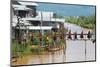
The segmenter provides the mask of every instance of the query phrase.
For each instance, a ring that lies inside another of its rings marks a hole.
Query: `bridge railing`
[[[96,35],[92,34],[89,34],[86,33],[82,34],[66,34],[65,33],[66,37],[65,39],[70,40],[94,40],[96,38],[92,37]]]

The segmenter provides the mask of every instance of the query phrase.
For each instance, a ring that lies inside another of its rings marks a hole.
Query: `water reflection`
[[[40,64],[53,63],[60,63],[65,62],[65,59],[64,50],[59,50],[61,51],[51,52],[45,52],[41,54],[33,55],[35,54],[25,56],[18,58],[17,57],[17,62],[15,62],[12,64],[17,65],[31,64]]]

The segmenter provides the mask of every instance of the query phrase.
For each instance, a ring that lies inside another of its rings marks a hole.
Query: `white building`
[[[13,20],[12,25],[15,26],[16,26],[16,25],[18,22],[18,17],[19,15],[20,19],[20,22],[19,23],[24,23],[22,24],[27,25],[28,29],[35,30],[41,30],[39,29],[46,30],[51,30],[52,27],[58,27],[59,29],[59,23],[64,23],[65,19],[53,18],[54,13],[52,12],[37,11],[36,12],[36,7],[38,7],[38,4],[30,2],[17,2],[20,4],[14,4],[12,5],[14,10],[15,14],[13,17]],[[17,16],[16,15],[17,11],[18,12],[18,16]],[[36,16],[31,16],[34,15]],[[23,29],[25,28],[20,28]]]

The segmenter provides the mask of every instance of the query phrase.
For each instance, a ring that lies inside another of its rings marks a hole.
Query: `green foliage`
[[[50,45],[51,46],[55,46],[53,45],[54,43],[53,39],[51,35],[49,37],[49,33],[45,33],[42,37],[42,42],[44,47],[41,47],[38,45],[40,45],[38,35],[37,31],[36,33],[35,31],[34,36],[33,43],[30,38],[28,39],[27,40],[24,44],[22,44],[24,42],[21,42],[21,43],[20,45],[17,40],[12,40],[11,49],[12,47],[12,54],[15,56],[22,56],[35,53],[37,54],[38,52],[38,54],[43,52],[43,50],[44,52],[46,48],[45,47],[46,46]],[[65,40],[61,39],[57,41],[55,41],[56,45],[60,46],[58,45],[62,46],[64,43],[64,41]],[[57,31],[57,33],[58,33],[58,32]]]
[[[84,16],[74,17],[76,16],[67,17],[65,21],[71,23],[79,25],[85,28],[91,28],[89,29],[93,28],[96,22],[96,20],[95,15],[90,15],[92,16]]]
[[[17,41],[13,40],[12,43],[11,47],[12,49],[12,55],[17,56],[23,54],[24,50],[26,50],[26,46],[22,46],[24,45],[18,43]]]
[[[33,43],[34,45],[38,45],[39,43],[37,42],[39,42],[37,37],[35,37]]]

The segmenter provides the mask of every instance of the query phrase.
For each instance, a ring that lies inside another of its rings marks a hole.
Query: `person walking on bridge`
[[[75,32],[74,35],[74,39],[77,39],[77,32]]]
[[[92,32],[88,31],[87,38],[90,39],[91,37],[91,33]]]
[[[71,34],[71,30],[69,30],[68,37],[70,39],[72,39]]]
[[[83,39],[84,38],[83,33],[83,29],[80,35],[80,38]]]

